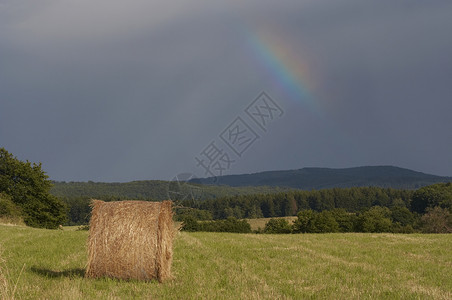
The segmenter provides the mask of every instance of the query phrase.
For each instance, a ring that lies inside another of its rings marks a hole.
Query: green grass
[[[390,299],[452,299],[452,235],[422,235],[364,234],[268,235],[216,233],[179,233],[175,242],[173,270],[175,279],[164,284],[106,279],[85,279],[83,275],[87,258],[85,246],[88,232],[75,230],[54,231],[15,226],[0,226],[1,257],[6,261],[2,265],[3,275],[6,275],[8,292],[4,298],[29,299],[226,299],[302,299],[310,298],[359,299],[385,298]]]

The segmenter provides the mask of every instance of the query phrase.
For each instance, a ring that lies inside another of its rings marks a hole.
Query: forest
[[[312,191],[290,190],[282,192],[275,190],[271,193],[261,193],[225,196],[216,198],[203,199],[190,199],[176,202],[176,213],[178,220],[189,214],[198,220],[219,219],[225,219],[229,217],[242,218],[250,218],[295,216],[299,210],[310,209],[317,211],[330,210],[336,208],[342,208],[350,212],[355,212],[375,206],[389,207],[395,205],[399,205],[410,208],[414,191],[408,190],[399,190],[387,188],[369,187],[359,188],[338,188]],[[91,197],[87,196],[73,197],[69,196],[60,198],[68,205],[68,212],[69,224],[75,225],[88,223],[90,210],[89,204]],[[123,200],[120,196],[114,195],[102,196],[98,195],[98,199],[108,201]],[[140,200],[157,201],[160,199],[145,198]]]

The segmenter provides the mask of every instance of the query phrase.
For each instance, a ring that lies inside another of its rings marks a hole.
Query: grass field
[[[32,299],[236,299],[303,299],[307,298],[356,299],[452,299],[452,235],[339,234],[297,235],[270,235],[215,233],[180,233],[176,238],[173,268],[175,279],[164,284],[131,281],[127,282],[110,279],[91,280],[83,277],[87,258],[85,246],[87,231],[54,231],[14,226],[0,226],[0,241],[3,261],[1,265],[6,281],[0,278],[1,298]]]

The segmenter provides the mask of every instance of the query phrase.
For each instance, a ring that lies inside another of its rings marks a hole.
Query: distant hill
[[[407,169],[391,166],[366,166],[361,167],[337,169],[327,168],[305,168],[296,170],[280,171],[269,171],[251,174],[221,176],[214,178],[193,179],[192,182],[206,185],[223,185],[235,187],[246,186],[274,186],[308,190],[316,189],[339,188],[356,187],[373,186],[386,188],[407,189],[416,189],[424,186],[442,182],[452,182],[452,177],[444,177],[427,174]]]

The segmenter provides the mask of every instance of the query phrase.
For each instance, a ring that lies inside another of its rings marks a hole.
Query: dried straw
[[[174,234],[174,228],[172,218],[172,201],[156,202],[134,201],[105,202],[98,200],[93,200],[88,245],[88,264],[85,277],[96,278],[103,276],[127,280],[129,279],[148,280],[156,279],[161,282],[171,277],[172,251],[172,245]]]

